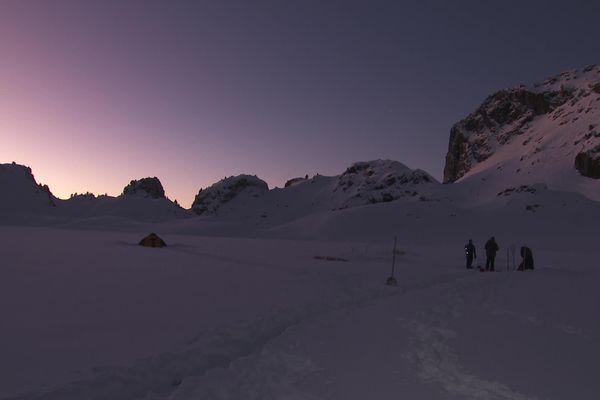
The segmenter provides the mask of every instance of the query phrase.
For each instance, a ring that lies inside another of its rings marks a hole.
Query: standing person
[[[472,269],[472,263],[474,258],[476,258],[476,249],[473,243],[472,244],[472,239],[469,239],[469,241],[465,246],[466,264],[466,268],[468,269]]]
[[[486,257],[486,262],[485,271],[495,271],[495,260],[496,254],[499,249],[499,247],[495,240],[493,236],[485,243]]]
[[[528,270],[533,270],[534,268],[534,262],[532,252],[530,248],[526,246],[522,246],[520,250],[521,258],[522,256],[522,261],[518,268],[519,271]]]

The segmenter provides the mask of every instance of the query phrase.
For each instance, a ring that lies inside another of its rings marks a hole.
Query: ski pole
[[[394,239],[393,255],[392,272],[391,276],[394,277],[395,267],[396,250],[397,240],[397,236],[395,236]]]

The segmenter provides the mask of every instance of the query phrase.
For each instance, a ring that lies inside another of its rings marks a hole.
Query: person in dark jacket
[[[466,268],[468,269],[472,269],[473,267],[472,268],[473,259],[476,258],[476,249],[471,239],[469,239],[469,241],[465,246],[466,264]]]
[[[519,266],[518,269],[520,271],[529,270],[533,270],[534,268],[534,262],[532,252],[530,248],[526,246],[522,246],[520,250],[521,258],[522,256],[522,261]]]
[[[486,262],[485,271],[495,271],[495,260],[496,254],[499,249],[499,247],[496,242],[494,237],[492,237],[485,243],[486,257]]]

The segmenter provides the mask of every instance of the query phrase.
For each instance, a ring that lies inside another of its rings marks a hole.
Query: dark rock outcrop
[[[132,180],[123,190],[122,196],[138,196],[156,198],[165,198],[165,193],[162,185],[160,181],[156,176],[151,178],[143,178],[139,180]]]
[[[55,197],[50,190],[49,186],[45,184],[38,184],[39,191],[45,195],[48,199],[48,205],[55,207],[56,205],[55,201]]]
[[[287,181],[286,182],[284,186],[286,188],[290,187],[301,182],[308,180],[308,176],[304,177],[299,177],[291,179]]]
[[[587,151],[583,151],[577,154],[575,158],[575,167],[580,174],[587,177],[595,179],[600,179],[600,146],[596,146],[596,147]]]
[[[443,175],[443,182],[446,183],[453,182],[463,175],[470,168],[471,164],[466,156],[470,146],[466,142],[466,138],[460,129],[456,125],[451,128],[448,150]],[[488,153],[488,149],[477,148],[473,155],[476,156],[483,150],[486,152],[481,157],[487,157]]]

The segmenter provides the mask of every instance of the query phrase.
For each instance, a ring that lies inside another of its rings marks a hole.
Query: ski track
[[[473,288],[472,284],[455,287],[455,293],[447,304],[435,306],[424,312],[415,320],[398,319],[411,333],[412,349],[407,355],[416,365],[419,370],[418,376],[426,382],[438,384],[451,395],[458,396],[463,399],[490,400],[539,400],[539,398],[517,392],[501,382],[487,380],[465,370],[461,365],[457,354],[448,342],[456,336],[456,332],[449,328],[447,320],[461,317],[461,305],[465,303],[460,293],[469,288]],[[493,297],[500,282],[493,281],[483,284],[478,282],[479,287],[487,286],[488,305],[491,301],[489,296]]]
[[[311,400],[316,398],[290,391],[288,384],[315,370],[309,360],[302,360],[293,355],[269,354],[266,345],[282,336],[292,327],[330,313],[363,307],[374,301],[429,289],[463,280],[473,280],[475,276],[455,273],[422,282],[392,289],[384,285],[368,286],[336,276],[331,280],[339,285],[338,290],[331,290],[331,298],[325,298],[307,305],[278,310],[271,310],[267,315],[248,322],[241,322],[217,329],[202,332],[189,340],[182,351],[175,353],[167,353],[139,359],[129,366],[109,366],[93,368],[91,377],[63,385],[41,392],[33,392],[7,398],[9,400],[133,400],[186,399],[185,393],[193,392],[198,397],[201,390],[207,390],[198,398],[227,399],[239,398],[252,399],[284,398],[294,400]],[[248,384],[247,373],[258,374],[262,372],[265,376],[255,377],[254,381],[262,384],[261,388],[250,388],[243,386]],[[227,379],[207,379],[208,376],[223,375],[223,371],[237,366]],[[240,367],[249,363],[255,363],[250,367],[244,368]]]

